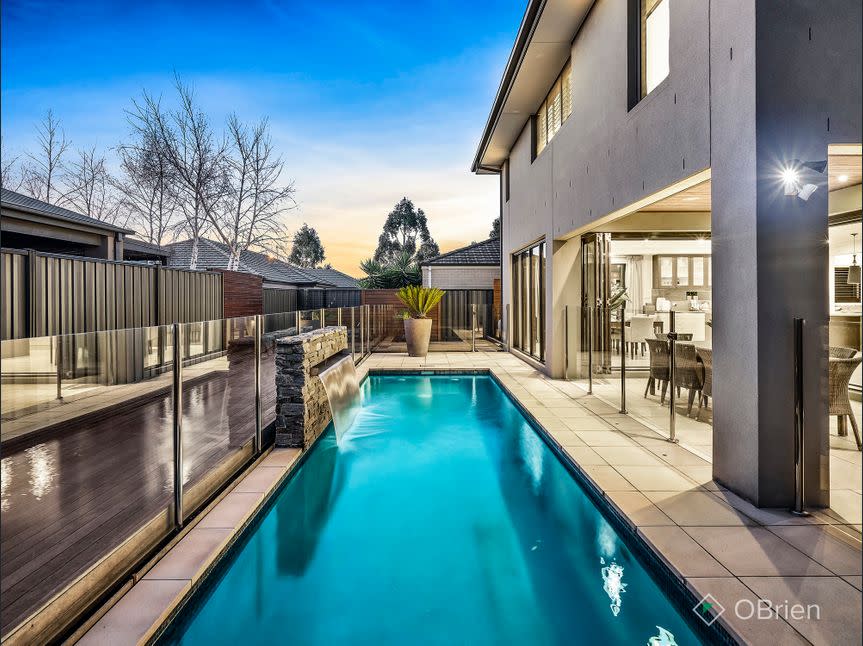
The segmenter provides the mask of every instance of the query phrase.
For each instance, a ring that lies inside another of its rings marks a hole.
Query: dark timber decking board
[[[0,527],[0,630],[3,636],[135,531],[171,505],[173,488],[171,394],[162,390],[135,407],[99,421],[74,421],[56,436],[2,456],[2,523]],[[184,455],[187,486],[200,480],[207,472],[245,444],[254,434],[254,376],[251,350],[246,357],[232,357],[230,371],[215,371],[199,378],[184,388]]]

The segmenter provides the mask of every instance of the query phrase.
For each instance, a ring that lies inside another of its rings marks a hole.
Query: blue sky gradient
[[[485,2],[186,2],[182,3],[58,2],[4,1],[2,5],[2,123],[4,147],[16,154],[33,145],[35,124],[48,108],[53,108],[74,146],[110,148],[124,139],[127,129],[124,111],[143,89],[171,98],[173,73],[194,85],[201,102],[218,124],[234,111],[247,121],[269,116],[276,146],[285,157],[287,177],[296,181],[300,208],[287,219],[292,230],[305,221],[318,229],[334,266],[357,275],[359,259],[371,255],[388,209],[406,194],[428,214],[432,233],[444,250],[484,238],[497,211],[497,178],[471,176],[468,169],[524,9],[524,0],[492,0]]]

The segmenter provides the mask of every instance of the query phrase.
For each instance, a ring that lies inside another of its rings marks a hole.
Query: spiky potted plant
[[[407,309],[408,316],[404,319],[405,335],[408,355],[414,357],[423,357],[427,356],[430,340],[432,319],[428,317],[428,313],[439,303],[444,294],[442,290],[435,288],[429,288],[418,286],[408,286],[401,288],[398,292],[398,297]]]

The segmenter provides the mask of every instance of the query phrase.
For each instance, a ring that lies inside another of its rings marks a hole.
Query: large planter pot
[[[427,355],[430,341],[432,322],[431,318],[418,319],[408,318],[404,320],[405,333],[408,355],[412,357],[424,357]]]

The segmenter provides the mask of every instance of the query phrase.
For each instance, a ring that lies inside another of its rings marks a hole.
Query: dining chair
[[[696,350],[697,359],[702,365],[703,369],[698,375],[701,385],[698,407],[695,419],[700,421],[700,415],[703,405],[706,409],[709,404],[709,400],[712,396],[712,349],[697,347]]]
[[[690,343],[675,343],[675,373],[674,386],[679,389],[684,388],[688,390],[688,398],[687,415],[691,415],[696,394],[700,392],[701,388],[701,384],[697,375],[697,365],[696,350],[694,345]]]
[[[833,357],[829,358],[829,397],[828,414],[838,416],[838,435],[847,437],[846,416],[850,421],[855,438],[858,450],[861,450],[861,441],[858,427],[849,398],[849,384],[851,376],[863,360],[863,356],[843,358]]]
[[[649,375],[644,395],[645,399],[649,393],[655,395],[656,385],[658,381],[662,386],[660,403],[664,404],[667,389],[669,380],[669,351],[667,341],[659,339],[646,338],[645,343],[647,344],[650,357],[650,362]]]

